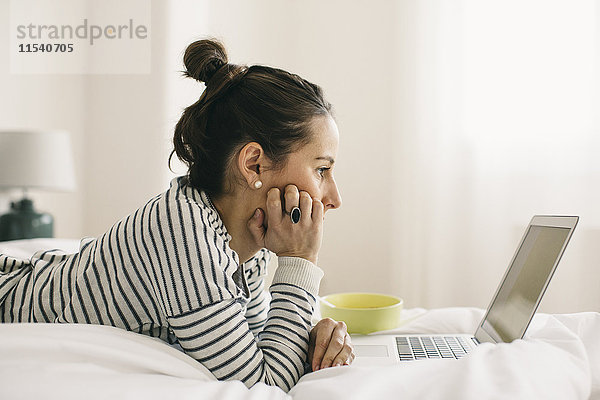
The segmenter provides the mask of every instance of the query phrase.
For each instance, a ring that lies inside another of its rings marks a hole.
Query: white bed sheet
[[[462,360],[443,360],[406,363],[394,366],[368,368],[351,366],[327,369],[306,375],[288,394],[277,388],[259,384],[248,390],[241,382],[219,382],[201,365],[177,350],[156,339],[106,326],[45,324],[0,324],[0,399],[25,399],[41,397],[49,399],[165,398],[240,399],[369,399],[373,398],[432,399],[600,399],[600,314],[592,312],[560,315],[537,314],[528,332],[528,339],[500,345],[483,344]],[[473,333],[484,310],[468,308],[448,308],[432,310],[415,309],[405,310],[403,318],[410,321],[393,332],[408,333]],[[36,250],[59,247],[69,251],[77,250],[77,241],[45,240],[0,243],[0,251],[25,258]]]
[[[529,330],[528,339],[500,345],[484,344],[479,346],[468,356],[460,360],[430,360],[422,362],[406,362],[394,366],[378,367],[346,367],[325,370],[305,376],[289,393],[295,399],[333,398],[360,399],[372,398],[435,399],[600,399],[600,313],[589,313],[555,315],[537,314]],[[406,310],[404,318],[418,317],[404,326],[386,333],[473,333],[485,310],[470,308],[447,308],[426,311],[421,309]]]

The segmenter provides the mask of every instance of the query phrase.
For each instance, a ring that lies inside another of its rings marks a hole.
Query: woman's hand
[[[248,227],[256,242],[279,256],[301,257],[316,264],[319,250],[321,245],[324,208],[322,203],[316,199],[312,199],[309,193],[305,191],[299,191],[295,185],[289,185],[285,187],[284,201],[283,205],[280,189],[276,188],[270,189],[267,193],[266,210],[258,209],[248,223]],[[301,217],[299,222],[295,224],[291,222],[290,213],[294,207],[300,207]]]
[[[337,322],[329,318],[325,318],[317,323],[310,333],[308,359],[313,371],[334,366],[348,365],[352,363],[355,357],[349,334],[347,332],[347,328],[344,322]]]

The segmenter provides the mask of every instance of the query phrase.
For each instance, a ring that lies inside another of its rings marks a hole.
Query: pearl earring
[[[263,184],[262,181],[259,180],[254,183],[254,187],[255,189],[259,189],[261,188]]]

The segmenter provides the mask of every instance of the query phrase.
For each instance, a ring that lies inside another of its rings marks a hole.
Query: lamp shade
[[[37,188],[64,191],[71,191],[75,189],[75,179],[72,147],[69,133],[64,131],[48,130],[42,130],[4,131],[0,130],[0,187],[25,188]]]

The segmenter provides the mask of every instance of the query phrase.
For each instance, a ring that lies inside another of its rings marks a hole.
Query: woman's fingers
[[[310,333],[309,352],[309,360],[313,371],[334,366],[348,365],[352,363],[355,357],[353,348],[350,336],[347,332],[347,328],[344,322],[337,322],[329,318],[320,320]]]
[[[265,217],[263,209],[258,208],[252,216],[247,222],[247,226],[255,242],[263,247],[265,245],[264,241],[265,231],[264,223]]]
[[[312,354],[312,359],[311,366],[313,371],[320,369],[324,356],[329,346],[332,335],[336,325],[336,321],[328,318],[319,321],[312,331],[310,335],[309,354]],[[311,353],[310,349],[314,350]]]
[[[303,258],[313,263],[317,263],[322,237],[322,203],[314,200],[318,203],[315,209],[314,201],[308,193],[300,190],[294,185],[287,185],[285,189],[271,188],[267,193],[264,222],[264,247],[280,256],[298,257]],[[319,219],[314,219],[313,212],[316,209],[319,214]],[[290,213],[294,209],[294,220]]]
[[[323,203],[319,200],[315,198],[312,202],[312,218],[313,222],[318,223],[322,223],[324,216],[324,207]]]
[[[330,342],[321,362],[320,369],[327,368],[333,366],[340,366],[346,362],[353,350],[350,341],[345,323],[341,321],[335,324],[335,327],[332,333]],[[348,340],[346,340],[346,336],[348,336]]]
[[[350,359],[347,361],[345,365],[349,365],[355,360],[356,356],[354,352],[354,350],[353,348]]]
[[[282,218],[282,207],[281,203],[280,190],[277,188],[271,188],[267,193],[266,207],[267,221],[267,226],[273,226],[280,223]]]
[[[290,215],[294,207],[299,207],[301,212],[300,221],[306,223],[311,222],[314,208],[312,197],[307,191],[299,191],[295,185],[286,185],[284,197],[286,214]],[[321,211],[321,218],[322,220],[322,209]]]
[[[300,194],[299,206],[301,210],[302,215],[301,216],[301,221],[306,223],[311,221],[312,210],[313,206],[313,201],[309,193],[303,190]]]
[[[298,189],[295,185],[287,185],[285,188],[284,198],[285,200],[285,209],[286,213],[290,214],[293,208],[299,206],[300,202],[300,193]]]
[[[353,351],[353,347],[351,343],[351,339],[347,332],[344,339],[344,343],[342,349],[333,360],[332,364],[335,368],[335,366],[348,365],[352,363],[355,357]]]

